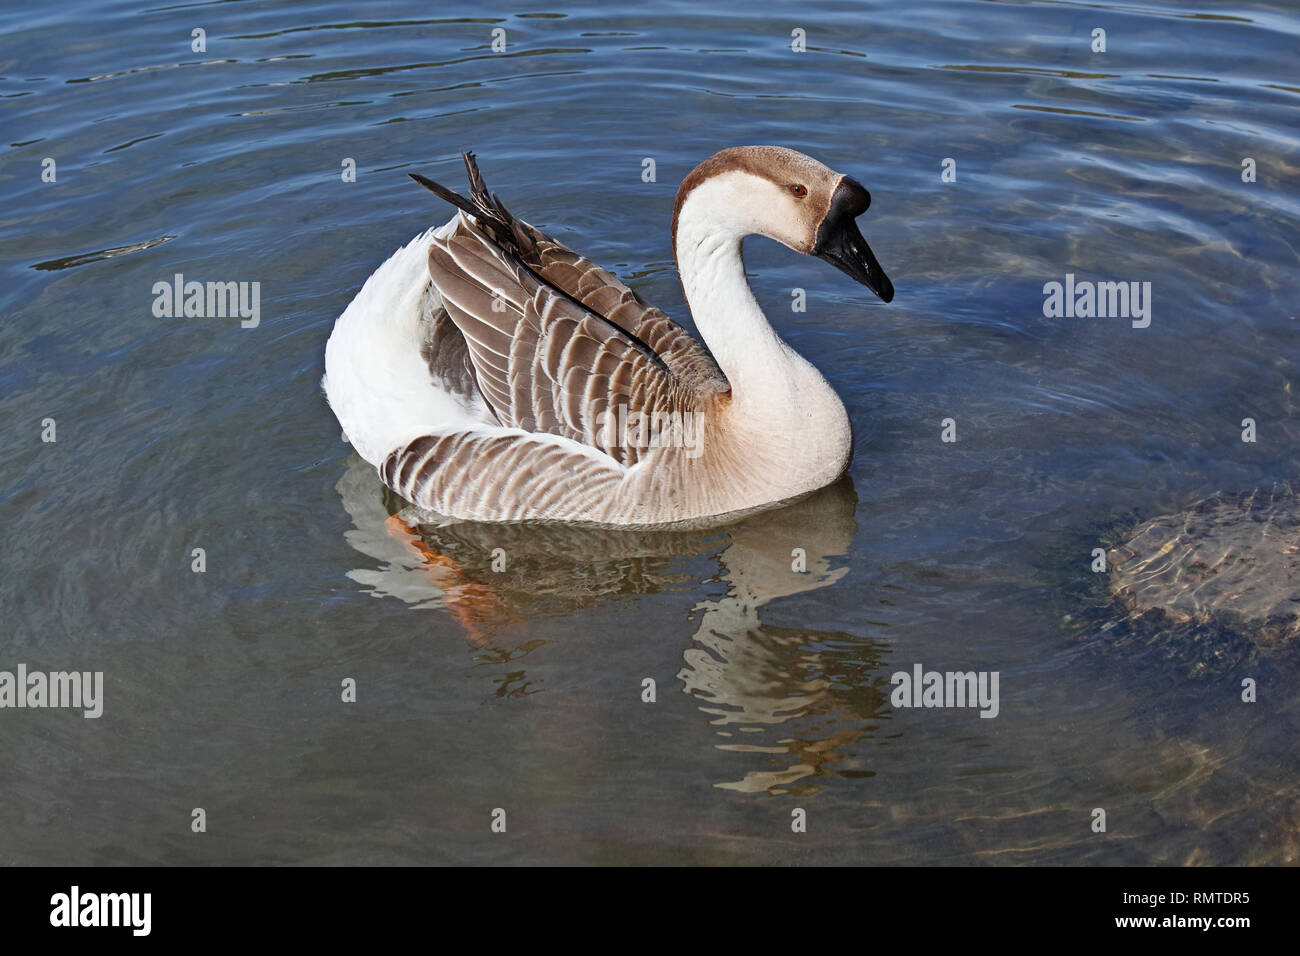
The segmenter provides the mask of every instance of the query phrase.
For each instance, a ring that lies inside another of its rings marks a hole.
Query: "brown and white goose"
[[[337,321],[327,346],[324,389],[349,441],[392,490],[421,508],[452,518],[482,521],[556,521],[638,526],[704,522],[784,502],[828,485],[844,473],[851,455],[851,434],[844,406],[821,374],[778,337],[747,286],[741,240],[754,233],[827,260],[889,302],[894,290],[854,222],[871,201],[861,184],[796,151],[772,145],[726,148],[688,174],[676,196],[671,233],[682,285],[703,345],[608,272],[516,218],[486,188],[471,154],[464,154],[472,197],[467,199],[419,175],[411,177],[460,209],[452,221],[419,236],[380,266]]]

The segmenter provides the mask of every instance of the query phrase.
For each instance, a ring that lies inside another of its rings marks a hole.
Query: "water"
[[[680,862],[732,863],[1243,863],[1295,861],[1300,807],[1295,661],[1223,629],[1126,620],[1088,569],[1089,551],[1139,518],[1300,474],[1296,413],[1297,19],[1282,3],[822,3],[758,9],[708,0],[621,12],[572,1],[514,12],[501,5],[9,4],[0,18],[0,258],[3,563],[1,668],[103,670],[104,716],[47,710],[0,711],[0,861],[7,863]],[[406,171],[460,184],[458,150],[474,147],[490,184],[515,212],[621,274],[647,299],[685,319],[667,234],[675,185],[696,163],[724,145],[766,142],[795,146],[866,183],[875,202],[860,224],[899,292],[887,307],[827,265],[757,239],[746,248],[754,289],[787,341],[824,371],[851,411],[857,452],[847,480],[800,505],[715,531],[666,536],[480,529],[415,536],[341,437],[318,388],[330,326],[368,275],[396,246],[448,214]],[[924,667],[1000,671],[1001,713],[892,708],[890,674]],[[1042,286],[1065,278],[1152,282],[1152,322],[1044,318]],[[260,318],[155,318],[151,288],[174,277],[261,283]],[[1258,703],[1240,703],[1242,677],[1258,680]],[[791,549],[806,549],[808,574],[791,574]],[[807,312],[790,312],[793,287],[807,289]],[[507,811],[507,833],[489,832],[493,808]],[[1243,417],[1258,422],[1258,442],[1240,441]],[[490,568],[496,546],[513,556],[504,573]],[[1107,30],[1107,52],[1091,52],[1093,27]],[[190,832],[193,809],[206,810],[207,834]],[[956,158],[957,182],[940,181],[943,158]],[[1107,810],[1107,833],[1090,831],[1095,807]],[[808,52],[790,51],[793,29],[806,30]],[[791,832],[793,809],[807,811],[807,833]],[[1258,181],[1242,182],[1242,158],[1255,159]],[[938,440],[949,416],[959,441]]]

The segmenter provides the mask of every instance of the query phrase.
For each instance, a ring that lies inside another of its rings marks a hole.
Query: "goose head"
[[[704,161],[689,174],[678,189],[673,216],[673,241],[676,249],[681,222],[707,223],[709,233],[739,240],[751,233],[769,237],[796,251],[824,259],[871,290],[885,302],[893,300],[893,287],[854,221],[870,206],[870,195],[860,183],[795,150],[776,146],[744,146],[725,149]]]

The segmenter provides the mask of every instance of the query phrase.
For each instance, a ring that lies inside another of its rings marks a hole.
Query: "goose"
[[[853,443],[846,408],[822,374],[778,337],[747,284],[741,242],[749,235],[767,236],[798,252],[823,258],[889,303],[895,290],[854,221],[871,203],[862,184],[795,150],[777,146],[742,146],[721,150],[688,173],[675,194],[671,240],[683,290],[702,343],[609,272],[514,216],[486,186],[472,151],[462,154],[470,183],[469,199],[416,173],[411,178],[457,209],[451,220],[416,237],[375,270],[336,322],[326,347],[323,390],[347,440],[391,490],[417,507],[449,520],[485,522],[549,522],[642,527],[719,523],[798,499],[835,482],[848,468]]]

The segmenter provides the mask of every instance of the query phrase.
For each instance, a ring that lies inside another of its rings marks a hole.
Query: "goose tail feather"
[[[532,231],[518,222],[496,195],[489,192],[472,151],[462,153],[470,188],[470,199],[418,173],[407,173],[410,178],[445,201],[455,206],[470,217],[480,230],[484,231],[498,247],[526,263],[530,262],[536,241]]]

